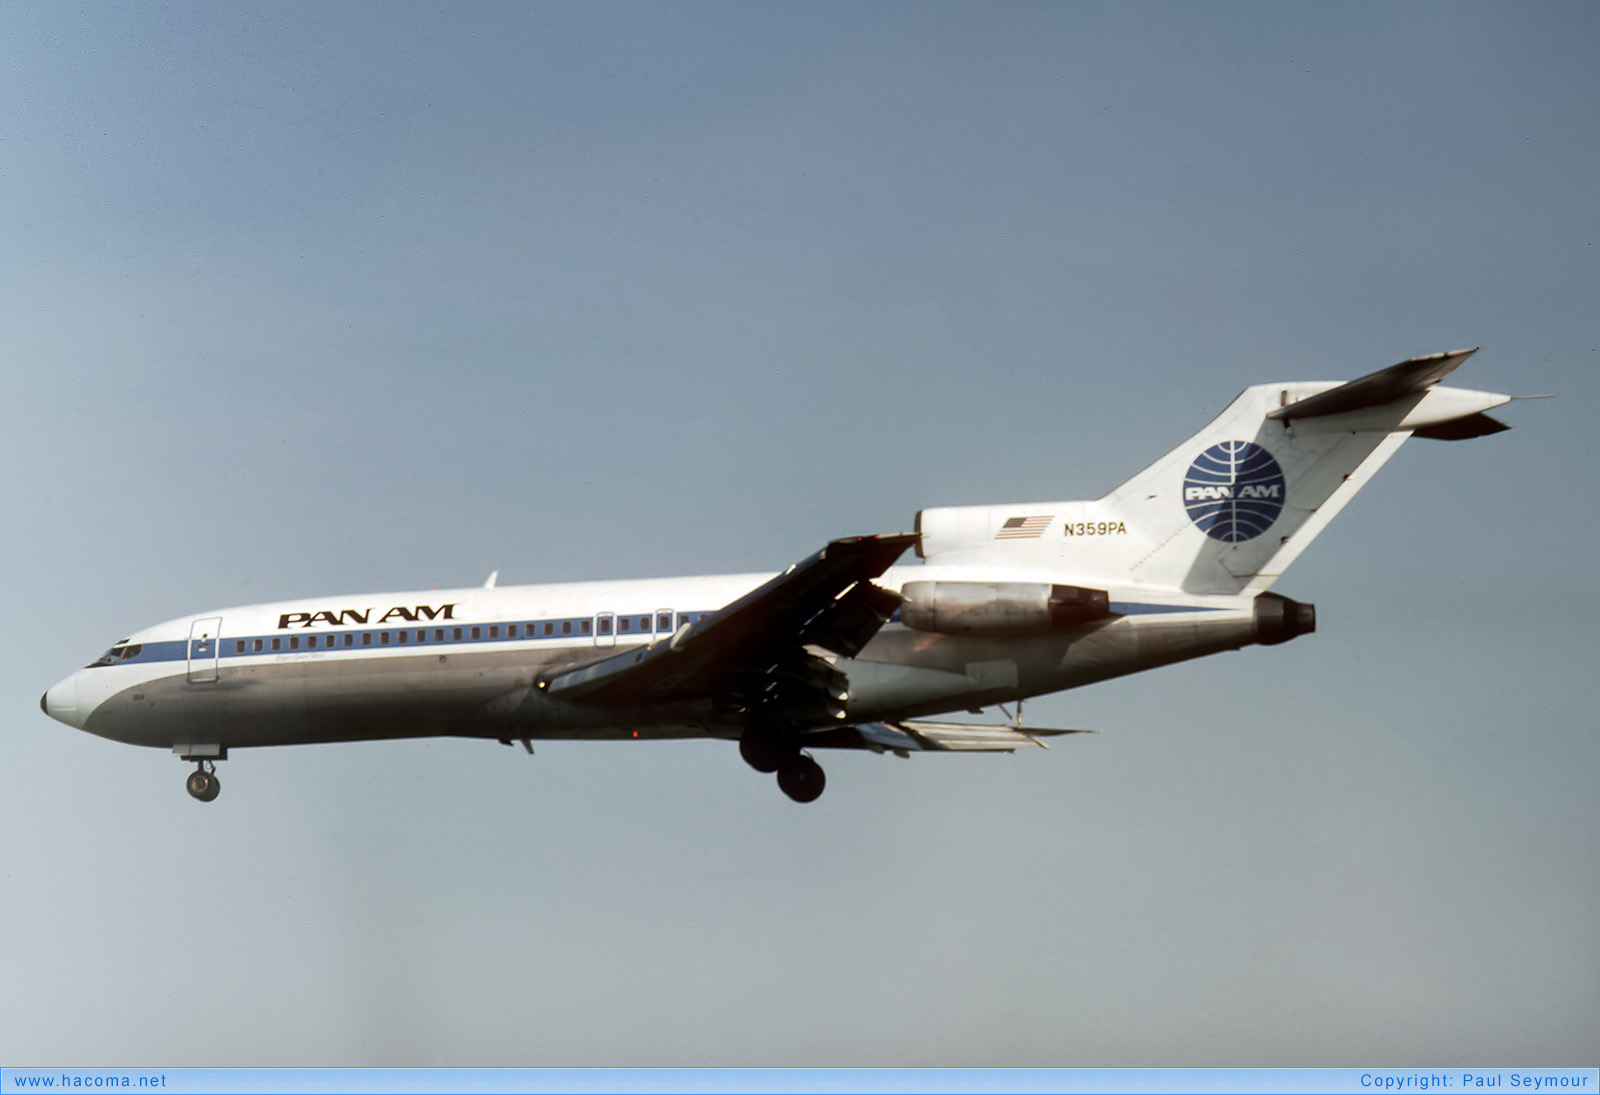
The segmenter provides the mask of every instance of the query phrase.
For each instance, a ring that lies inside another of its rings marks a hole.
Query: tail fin
[[[1211,594],[1264,592],[1411,434],[1457,440],[1507,428],[1482,412],[1508,401],[1509,396],[1435,386],[1476,350],[1463,350],[1417,358],[1346,383],[1303,382],[1250,387],[1203,430],[1102,498],[1093,501],[941,508],[918,513],[919,551],[931,564],[1002,566],[1072,573],[1077,581]]]

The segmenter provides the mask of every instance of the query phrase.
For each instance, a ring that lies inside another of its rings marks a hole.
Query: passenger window
[[[471,639],[476,640],[481,638],[481,628],[476,626],[471,628]]]
[[[245,642],[242,640],[238,640],[235,645],[235,653],[242,653],[245,651]]]
[[[345,633],[343,640],[343,645],[349,647],[353,645],[354,636],[353,633]]]
[[[263,649],[263,640],[258,638],[253,641],[253,652],[261,652]]]
[[[410,632],[407,630],[401,630],[397,632],[397,639],[400,644],[404,644],[408,643]]]
[[[271,647],[273,651],[280,651],[282,639],[278,637],[274,637],[271,641]]]
[[[658,614],[657,621],[657,630],[661,632],[667,632],[671,630],[672,626],[672,614],[668,612]]]
[[[436,629],[434,633],[434,642],[444,642],[444,629]]]
[[[463,633],[461,628],[454,628],[452,632],[453,641],[461,641]]]
[[[494,639],[499,638],[499,629],[498,625],[492,625],[489,629],[489,638]]]
[[[289,650],[298,650],[300,645],[300,640],[298,636],[291,636],[289,640]]]
[[[618,628],[621,633],[629,633],[631,630],[631,618],[623,617],[618,620]]]
[[[417,643],[422,643],[426,642],[427,633],[426,629],[418,629],[416,639]]]
[[[602,617],[598,622],[598,633],[602,635],[609,635],[612,631],[612,619],[608,617]]]
[[[582,634],[589,635],[591,632],[592,621],[588,619],[584,619],[580,621],[580,630]]]
[[[368,646],[372,645],[372,633],[362,633],[362,646]]]
[[[548,621],[543,624],[543,634],[547,636],[553,635],[554,631],[554,624]]]
[[[569,620],[565,620],[561,622],[561,630],[563,635],[570,635],[572,631],[572,622]]]
[[[516,638],[518,631],[518,625],[512,624],[507,626],[507,638]]]

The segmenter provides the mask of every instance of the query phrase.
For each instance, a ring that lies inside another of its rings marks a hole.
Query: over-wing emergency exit
[[[194,765],[187,790],[203,802],[218,796],[215,764],[237,748],[452,735],[524,744],[543,739],[623,740],[704,737],[735,741],[744,760],[800,803],[821,795],[826,777],[812,753],[849,747],[880,753],[1014,751],[1066,730],[937,720],[934,716],[1012,702],[1247,645],[1280,643],[1315,630],[1314,608],[1269,590],[1285,569],[1408,437],[1465,440],[1508,428],[1486,413],[1513,397],[1439,385],[1474,349],[1412,359],[1346,383],[1298,382],[1252,386],[1194,436],[1099,500],[924,508],[912,533],[837,540],[781,573],[495,587],[323,597],[208,611],[135,632],[43,695],[42,710],[65,724],[117,741],[171,750]]]

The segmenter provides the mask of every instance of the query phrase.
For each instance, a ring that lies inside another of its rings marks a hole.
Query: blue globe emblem
[[[1271,527],[1283,508],[1286,489],[1282,469],[1271,453],[1261,446],[1249,441],[1228,441],[1211,446],[1196,458],[1185,476],[1183,497],[1187,512],[1196,525],[1211,538],[1227,543],[1239,543],[1259,537]]]

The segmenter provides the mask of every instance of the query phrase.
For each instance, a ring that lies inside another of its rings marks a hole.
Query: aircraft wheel
[[[796,802],[807,803],[815,800],[822,794],[826,783],[825,772],[812,758],[801,755],[777,770],[778,784],[785,794]]]
[[[189,775],[186,782],[186,787],[189,794],[196,799],[203,802],[210,802],[217,798],[220,792],[220,782],[214,773],[199,769]]]
[[[792,747],[786,747],[770,735],[753,730],[747,730],[738,741],[741,758],[756,771],[766,774],[777,772],[796,755]]]

